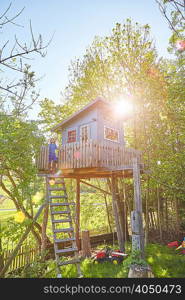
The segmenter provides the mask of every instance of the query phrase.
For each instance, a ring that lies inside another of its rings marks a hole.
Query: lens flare
[[[178,40],[176,43],[176,49],[180,52],[181,52],[185,50],[185,40]]]
[[[133,106],[131,102],[125,100],[122,100],[118,101],[115,105],[114,109],[116,114],[119,116],[125,116],[131,114],[133,111]]]

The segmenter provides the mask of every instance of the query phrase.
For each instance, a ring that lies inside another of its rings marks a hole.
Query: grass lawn
[[[180,255],[180,250],[175,250],[159,244],[149,244],[146,248],[146,256],[148,264],[150,265],[153,271],[155,277],[162,278],[185,278],[185,255],[181,254]]]
[[[149,244],[146,248],[146,261],[151,267],[155,278],[185,278],[185,255],[178,254],[180,252],[173,249],[169,249],[167,246],[156,244]],[[96,264],[89,258],[83,259],[81,262],[81,268],[84,278],[127,278],[128,274],[129,266],[131,262],[131,256],[130,243],[127,246],[127,252],[129,255],[121,264],[115,265],[110,262],[107,262]],[[55,267],[55,260],[51,260],[41,264],[37,262],[33,264],[19,277],[34,278],[40,277],[43,278],[56,278]],[[74,265],[67,265],[62,268],[62,278],[77,278],[76,266]],[[38,275],[37,270],[40,270]]]
[[[181,255],[178,250],[170,249],[166,246],[157,244],[149,244],[146,248],[146,259],[147,263],[151,266],[155,278],[185,278],[185,255]],[[85,278],[126,278],[128,274],[128,267],[130,262],[130,258],[128,256],[121,264],[115,265],[109,262],[102,263],[98,264],[94,264],[91,259],[87,259],[83,260],[81,264],[81,268]],[[64,268],[63,277],[76,277],[76,271],[74,266],[69,265]],[[130,251],[128,248],[128,253]]]
[[[0,205],[0,209],[15,209],[15,206],[12,200],[10,199],[6,199],[3,201],[2,202]]]
[[[16,213],[16,211],[0,211],[0,221],[2,224],[6,222],[9,218],[14,216]]]
[[[5,223],[9,218],[14,216],[16,212],[17,211],[2,211],[0,210],[0,221],[1,223]],[[2,201],[2,203],[0,203],[0,209],[11,209],[15,209],[15,206],[12,200],[8,199],[4,199],[6,200]]]

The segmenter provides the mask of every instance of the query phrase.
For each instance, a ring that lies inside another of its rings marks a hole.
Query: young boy
[[[50,139],[49,150],[49,168],[50,172],[55,172],[56,170],[56,164],[58,159],[57,158],[56,154],[57,146],[55,142],[55,139],[53,138]]]

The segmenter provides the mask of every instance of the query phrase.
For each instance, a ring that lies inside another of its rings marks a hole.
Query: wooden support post
[[[124,251],[124,241],[121,226],[120,222],[120,218],[117,203],[116,186],[116,178],[113,174],[112,176],[111,185],[112,197],[112,201],[113,209],[115,220],[117,235],[119,247],[120,251]]]
[[[80,250],[80,180],[81,179],[77,178],[76,183],[76,222],[75,226],[76,238],[76,242],[78,250]]]
[[[82,232],[81,243],[82,247],[81,245],[82,251],[82,257],[90,257],[91,255],[91,249],[90,240],[89,231],[87,230],[83,231]]]
[[[141,257],[144,257],[144,235],[142,217],[142,203],[141,194],[140,175],[140,171],[139,164],[137,158],[133,158],[133,170],[134,190],[134,210],[131,214],[132,234],[132,250],[140,250],[141,252]]]

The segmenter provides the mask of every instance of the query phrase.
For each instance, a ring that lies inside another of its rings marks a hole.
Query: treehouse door
[[[90,140],[90,126],[88,125],[83,125],[81,126],[80,127],[80,142],[86,142]]]

